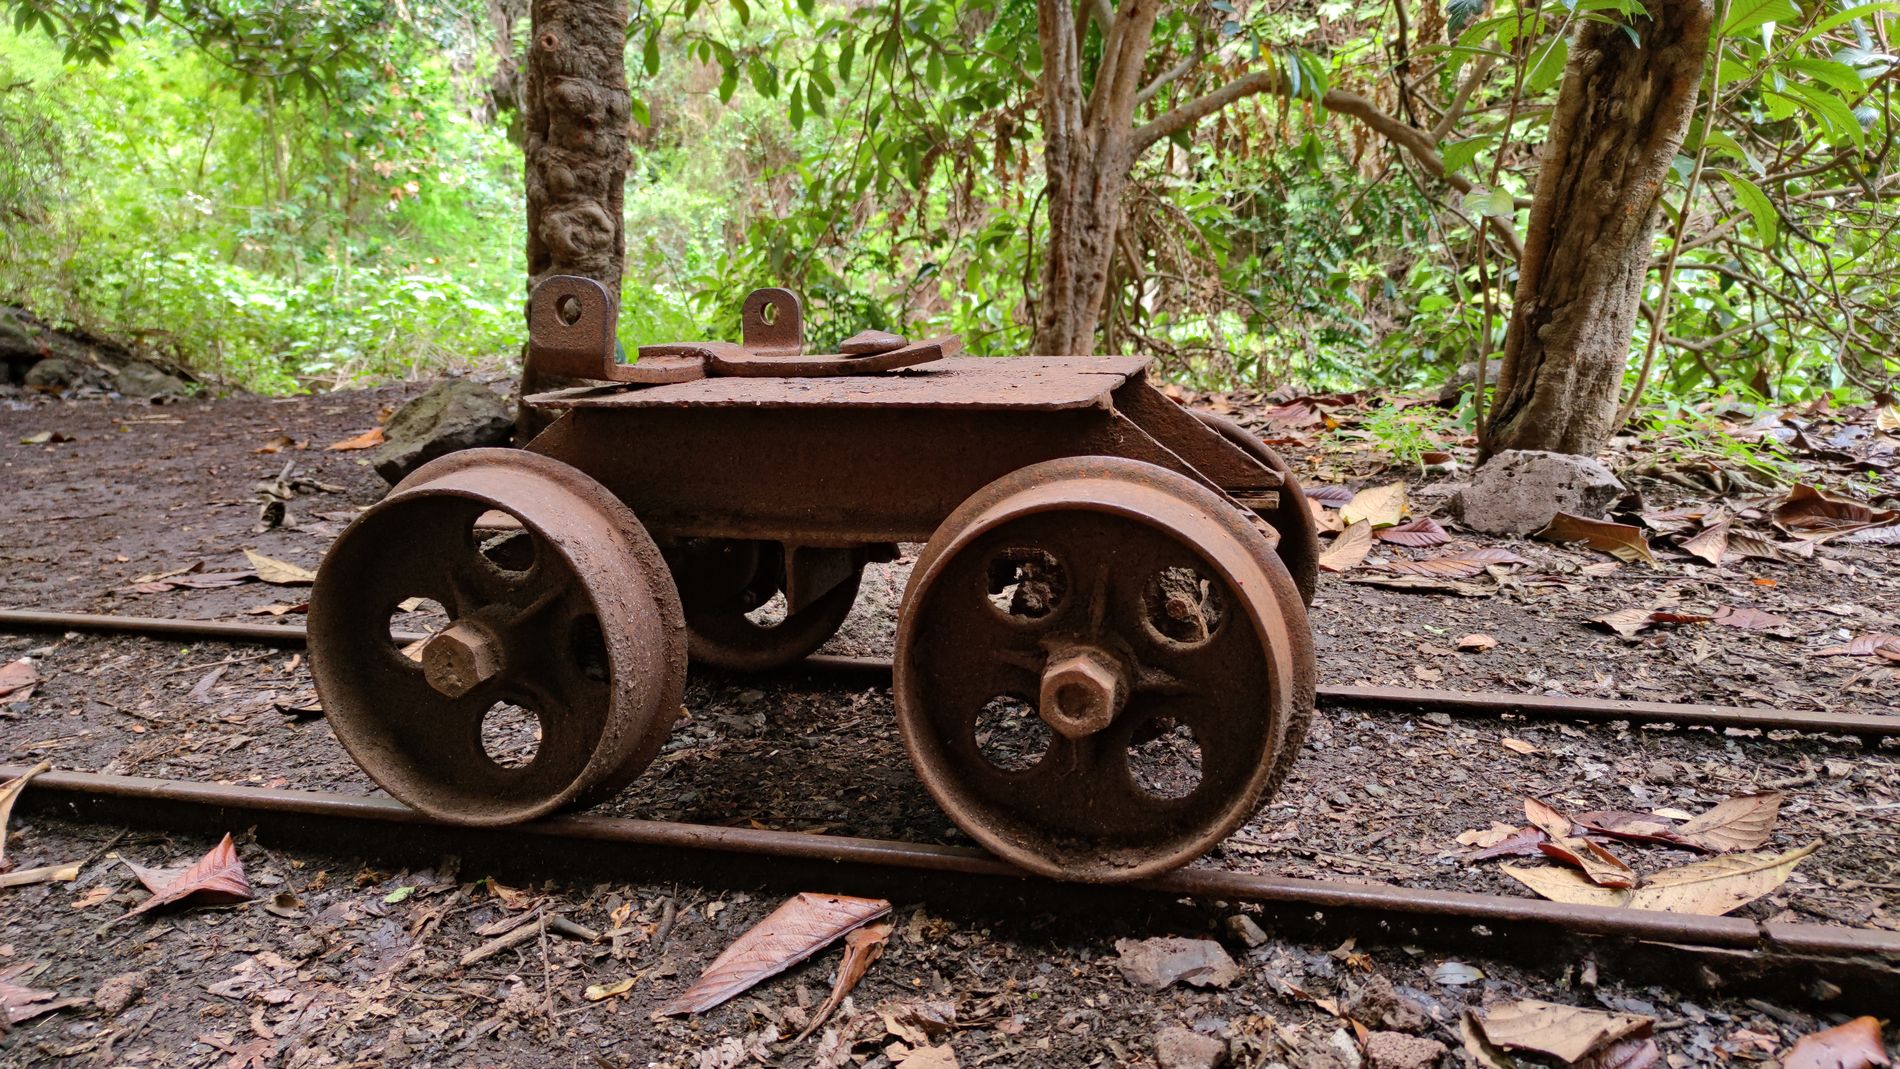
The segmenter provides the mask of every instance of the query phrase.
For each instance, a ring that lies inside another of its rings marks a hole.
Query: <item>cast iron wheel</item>
[[[658,549],[627,507],[592,479],[560,461],[521,451],[477,448],[423,465],[344,531],[321,565],[312,593],[309,630],[312,668],[328,721],[352,757],[388,794],[437,819],[476,826],[514,823],[607,798],[629,783],[656,754],[679,710],[686,672],[686,632],[677,594]],[[417,648],[402,650],[391,640],[392,620],[411,599],[427,599],[442,607],[450,623]],[[494,534],[497,526],[493,512],[513,517],[520,529]]]
[[[1310,607],[1316,594],[1320,545],[1306,498],[1286,461],[1260,438],[1232,419],[1196,409],[1194,415],[1229,441],[1284,477],[1278,506],[1261,514],[1280,535],[1279,555],[1299,590],[1304,604]]]
[[[784,577],[784,549],[780,543],[697,538],[692,545],[671,551],[679,571],[692,660],[728,671],[763,672],[795,664],[822,646],[844,622],[853,607],[862,577],[861,567],[810,604],[769,624],[750,615],[781,593]]]
[[[1078,457],[1033,464],[994,482],[967,500],[941,525],[919,557],[905,594],[894,656],[894,697],[901,734],[921,781],[960,828],[1004,859],[1043,875],[1089,882],[1123,882],[1165,872],[1199,856],[1253,815],[1286,757],[1287,733],[1311,698],[1314,664],[1303,604],[1267,537],[1231,503],[1182,475],[1142,462],[1110,457]]]

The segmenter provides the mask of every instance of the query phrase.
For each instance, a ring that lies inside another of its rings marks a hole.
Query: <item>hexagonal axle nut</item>
[[[1107,728],[1125,705],[1130,688],[1127,672],[1119,658],[1095,647],[1079,646],[1054,654],[1045,666],[1040,687],[1039,714],[1052,729],[1071,739],[1080,739]]]
[[[466,621],[459,621],[429,639],[421,650],[423,673],[430,686],[447,697],[460,698],[498,673],[502,665],[501,647],[494,635],[481,625]]]

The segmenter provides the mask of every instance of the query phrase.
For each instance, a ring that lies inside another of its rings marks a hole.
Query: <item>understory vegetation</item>
[[[517,359],[524,287],[519,55],[528,35],[525,5],[324,0],[180,8],[4,0],[10,29],[0,31],[0,299],[53,322],[140,343],[233,385],[274,392],[338,387]],[[1640,16],[1636,0],[1269,3],[1211,0],[1171,7],[1146,50],[1142,108],[1189,111],[1241,78],[1255,87],[1159,138],[1133,161],[1098,334],[1101,350],[1152,353],[1175,380],[1206,390],[1422,386],[1501,348],[1546,124],[1579,22]],[[1025,353],[1033,343],[1038,272],[1049,247],[1036,6],[1027,0],[879,0],[851,3],[636,2],[626,52],[634,96],[622,324],[624,344],[735,334],[739,299],[756,285],[787,285],[805,294],[814,344],[872,327],[922,334],[957,331],[977,354]],[[1661,225],[1630,352],[1626,392],[1682,400],[1717,394],[1791,402],[1888,391],[1900,364],[1900,243],[1895,234],[1900,161],[1893,149],[1896,5],[1810,0],[1720,0],[1695,120],[1663,192]],[[1084,59],[1099,65],[1105,43],[1094,35]]]

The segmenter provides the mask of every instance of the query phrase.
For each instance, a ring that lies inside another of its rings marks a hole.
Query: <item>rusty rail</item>
[[[183,811],[237,825],[269,823],[306,831],[314,821],[339,822],[354,829],[388,827],[535,842],[567,848],[564,856],[599,856],[573,846],[599,844],[859,866],[889,871],[1009,880],[1054,887],[1056,882],[1035,876],[974,848],[815,834],[586,815],[564,815],[498,829],[476,829],[443,824],[388,798],[57,771],[38,775],[21,800],[40,809],[84,818],[92,807],[106,806],[115,818],[143,824],[161,823]],[[1256,903],[1300,911],[1339,910],[1374,916],[1391,923],[1428,919],[1499,926],[1529,925],[1594,936],[1804,958],[1852,960],[1900,975],[1900,932],[1570,904],[1536,899],[1243,873],[1196,866],[1125,886],[1129,890],[1165,896]],[[0,766],[0,782],[23,773],[24,766]]]
[[[1483,717],[1516,716],[1532,719],[1577,719],[1796,731],[1854,736],[1874,740],[1900,736],[1900,715],[1834,713],[1651,702],[1390,687],[1320,685],[1316,694],[1321,708],[1444,713],[1448,715]],[[246,642],[300,648],[307,642],[303,626],[0,609],[0,630],[71,630]],[[805,660],[798,669],[827,674],[859,674],[888,682],[892,663],[884,658],[817,654]],[[396,641],[411,642],[429,637],[425,632],[392,634]]]

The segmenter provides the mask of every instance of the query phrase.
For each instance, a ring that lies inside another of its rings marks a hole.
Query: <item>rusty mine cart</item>
[[[347,527],[319,568],[309,611],[312,667],[330,724],[352,756],[388,794],[437,819],[476,826],[514,823],[611,799],[655,757],[679,713],[689,658],[725,670],[766,670],[799,662],[846,620],[867,562],[896,560],[901,543],[923,543],[904,591],[894,651],[894,704],[901,737],[924,787],[967,835],[1011,863],[1056,878],[1110,883],[1147,877],[1192,861],[1246,821],[1286,776],[1314,707],[1314,661],[1306,612],[1317,550],[1303,496],[1278,456],[1233,422],[1184,410],[1148,383],[1145,357],[959,358],[956,338],[917,342],[866,331],[829,356],[803,354],[800,300],[781,288],[755,291],[743,307],[742,341],[644,346],[633,365],[615,361],[615,300],[590,279],[551,277],[530,299],[530,360],[537,372],[591,383],[523,399],[560,417],[525,448],[454,452],[417,470]],[[400,648],[391,627],[415,598],[436,601],[451,621],[423,644]],[[502,708],[529,717],[528,759],[484,745],[484,722]],[[1154,773],[1142,761],[1157,746],[1173,762]]]

